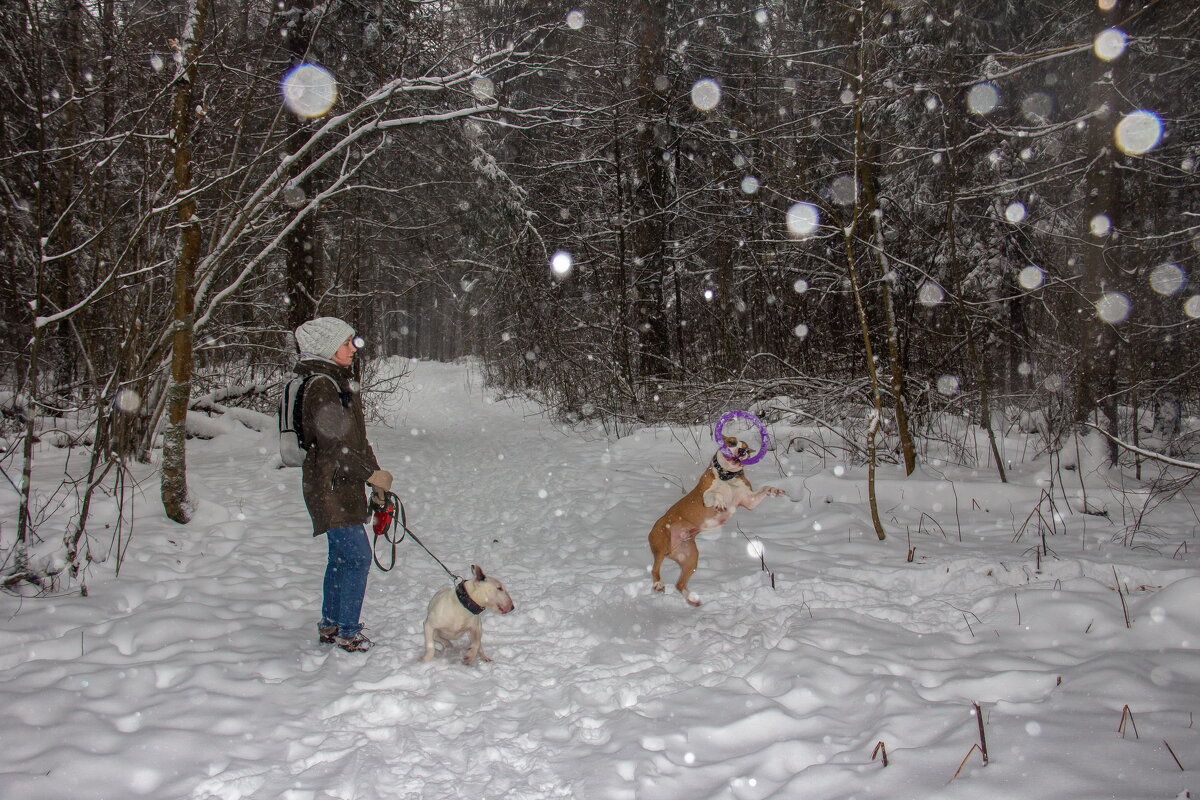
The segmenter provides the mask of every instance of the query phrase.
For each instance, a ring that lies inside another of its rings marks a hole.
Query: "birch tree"
[[[202,45],[208,8],[207,0],[189,0],[184,26],[177,45],[174,105],[172,115],[173,170],[179,237],[172,292],[173,320],[171,339],[171,363],[170,384],[167,391],[168,421],[164,436],[161,496],[167,517],[182,525],[190,521],[194,510],[188,490],[186,463],[187,414],[190,402],[193,370],[194,296],[193,279],[201,254],[201,230],[196,199],[191,193],[193,189],[192,136],[195,113],[194,99],[197,93],[197,60]]]

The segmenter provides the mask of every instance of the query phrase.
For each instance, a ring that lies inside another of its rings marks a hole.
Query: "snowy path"
[[[382,464],[394,472],[411,528],[452,570],[465,574],[473,562],[503,580],[517,605],[513,614],[483,618],[490,663],[467,668],[454,658],[418,663],[425,604],[450,579],[418,546],[405,541],[395,571],[372,574],[364,617],[378,646],[367,655],[342,653],[314,642],[324,543],[310,537],[295,470],[271,469],[269,438],[245,434],[196,443],[189,458],[202,516],[185,529],[162,520],[151,481],[121,579],[100,565],[88,599],[1,600],[7,624],[0,634],[0,798],[376,799],[497,797],[626,800],[879,797],[1168,798],[1199,789],[1200,735],[1192,721],[1200,706],[1200,578],[1191,559],[1169,557],[1189,528],[1182,507],[1159,526],[1176,534],[1155,553],[1113,545],[1111,522],[1075,517],[1039,575],[1029,541],[1013,542],[1014,526],[1038,500],[1036,484],[1000,486],[962,471],[953,492],[935,470],[880,484],[892,537],[879,543],[870,529],[860,476],[833,472],[804,457],[753,466],[751,478],[789,491],[701,540],[701,566],[691,586],[706,602],[699,610],[648,588],[648,525],[695,479],[711,451],[701,432],[658,429],[612,442],[565,435],[531,411],[487,401],[464,367],[417,363],[409,386],[370,435]],[[983,769],[976,754],[952,783],[950,779],[979,734],[970,703],[983,703],[992,764]],[[765,541],[773,588],[738,527]],[[1133,628],[1128,628],[1113,583],[1114,564],[1128,587]],[[1125,704],[1135,713],[1140,739],[1115,733]],[[892,764],[885,770],[871,753],[882,740]],[[1164,741],[1189,771],[1177,769]]]

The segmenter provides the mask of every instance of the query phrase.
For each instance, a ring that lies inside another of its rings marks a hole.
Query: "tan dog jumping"
[[[436,654],[435,643],[441,643],[443,653],[452,642],[467,633],[470,637],[469,644],[463,658],[464,663],[470,665],[478,659],[486,662],[491,660],[484,652],[482,645],[482,622],[480,616],[484,610],[489,609],[508,615],[514,608],[514,603],[502,584],[493,578],[486,577],[479,566],[472,565],[474,579],[461,582],[454,588],[443,588],[434,595],[429,604],[424,626],[425,649],[422,661],[431,661]]]
[[[664,592],[660,571],[663,560],[668,557],[679,564],[680,572],[676,587],[691,606],[700,606],[701,600],[686,587],[698,564],[698,551],[695,540],[700,532],[714,529],[725,523],[739,507],[753,510],[766,496],[783,496],[783,490],[770,486],[755,491],[743,472],[742,461],[752,453],[747,443],[730,436],[724,436],[724,448],[718,449],[711,464],[691,491],[671,506],[665,514],[656,521],[648,537],[653,559],[651,574],[654,591]],[[735,456],[731,459],[724,455],[725,448]]]

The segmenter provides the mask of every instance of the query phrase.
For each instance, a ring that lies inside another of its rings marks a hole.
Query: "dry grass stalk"
[[[872,754],[872,762],[876,759],[877,756],[881,756],[882,764],[883,767],[887,767],[889,764],[885,742],[880,740],[875,747]]]
[[[979,746],[984,767],[988,765],[989,760],[983,722],[981,709],[979,704],[976,702],[973,704],[978,726],[980,741]]]
[[[1132,712],[1127,703],[1123,708],[1120,722],[1117,731],[1122,734],[1123,739],[1126,733],[1125,727],[1126,719],[1130,723],[1135,734],[1135,739],[1140,738]]]
[[[974,752],[979,749],[979,744],[972,744],[972,745],[968,752],[964,757],[958,768],[948,783],[950,783],[958,777],[970,756]]]
[[[1124,616],[1126,627],[1131,629],[1131,621],[1128,608],[1122,588],[1114,565],[1112,568],[1117,591],[1120,599]]]
[[[1181,771],[1185,771],[1180,761],[1167,741],[1164,738],[1163,743]],[[885,757],[885,767],[886,765],[886,755]],[[882,741],[880,744],[882,745]]]

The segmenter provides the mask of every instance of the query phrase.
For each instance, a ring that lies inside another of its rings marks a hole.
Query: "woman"
[[[392,474],[381,470],[366,436],[364,416],[357,382],[353,380],[351,364],[361,342],[348,323],[333,317],[319,317],[297,327],[295,336],[301,355],[294,369],[297,376],[313,376],[305,384],[302,405],[302,427],[306,454],[302,469],[303,496],[313,522],[314,536],[325,535],[328,546],[328,560],[324,578],[322,612],[318,633],[320,643],[332,643],[349,652],[364,652],[374,645],[362,632],[363,626],[359,619],[372,559],[371,543],[365,525],[370,515],[364,484],[370,484],[380,496],[391,488]]]

